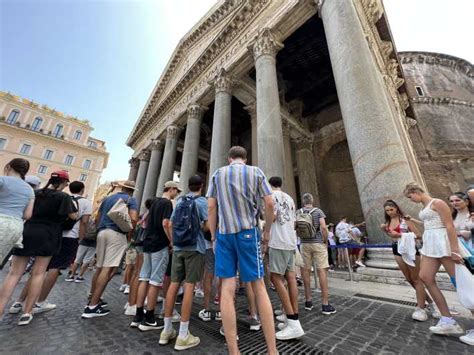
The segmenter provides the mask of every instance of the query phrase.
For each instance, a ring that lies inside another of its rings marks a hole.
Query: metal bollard
[[[352,266],[350,260],[348,249],[349,248],[344,248],[345,251],[345,255],[348,267],[350,279],[349,281],[354,282],[353,277],[353,273]]]

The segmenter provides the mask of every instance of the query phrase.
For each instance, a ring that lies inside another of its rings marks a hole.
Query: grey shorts
[[[204,260],[205,262],[205,269],[208,274],[210,274],[214,275],[215,271],[215,256],[214,252],[212,248],[208,249],[206,249]]]
[[[160,287],[163,285],[164,278],[169,258],[168,248],[164,248],[158,252],[152,253],[143,253],[143,263],[140,272],[139,277],[139,281],[147,281],[150,285]]]
[[[284,275],[288,272],[294,272],[295,268],[295,250],[284,250],[276,249],[269,247],[269,272],[277,274]]]
[[[95,254],[96,248],[91,246],[78,245],[78,249],[76,255],[75,263],[80,264],[84,263],[85,264],[89,264],[93,259]]]

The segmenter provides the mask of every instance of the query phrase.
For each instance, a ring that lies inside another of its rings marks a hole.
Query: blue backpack
[[[178,204],[174,213],[173,224],[173,244],[180,247],[196,246],[198,237],[201,227],[197,209],[195,203],[195,199],[201,196],[185,196],[180,199],[179,205]]]

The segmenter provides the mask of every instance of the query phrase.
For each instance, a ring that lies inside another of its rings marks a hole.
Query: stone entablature
[[[402,64],[406,64],[415,62],[421,64],[434,65],[438,65],[448,67],[465,74],[470,78],[474,78],[474,66],[469,61],[453,56],[439,53],[425,52],[400,52],[399,55]]]

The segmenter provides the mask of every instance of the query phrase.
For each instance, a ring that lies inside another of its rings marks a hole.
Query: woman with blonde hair
[[[437,285],[435,277],[442,264],[454,283],[455,269],[455,263],[462,263],[463,260],[460,254],[456,230],[454,226],[450,208],[443,200],[433,198],[421,187],[416,183],[409,183],[404,190],[404,195],[415,203],[422,203],[424,207],[419,213],[419,217],[423,222],[424,227],[423,240],[423,246],[420,252],[422,256],[419,276],[427,288],[441,314],[441,318],[436,326],[430,327],[430,331],[435,334],[448,335],[463,334],[464,332],[462,328],[453,318],[450,312],[445,298]]]

